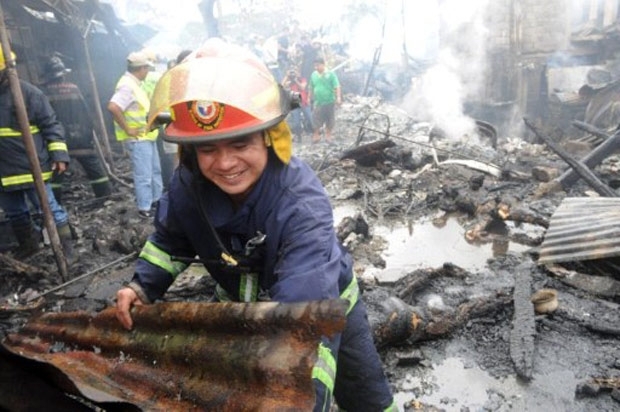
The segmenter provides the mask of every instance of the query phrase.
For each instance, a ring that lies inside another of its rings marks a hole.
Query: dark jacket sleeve
[[[189,265],[170,259],[174,256],[180,256],[190,258],[195,256],[196,252],[180,229],[173,212],[170,207],[168,192],[165,192],[159,200],[155,221],[155,232],[150,235],[137,261],[134,275],[132,282],[138,285],[151,303],[161,298],[173,282],[178,274]]]
[[[22,82],[21,84],[26,105],[28,117],[31,125],[38,127],[50,154],[52,162],[64,162],[68,163],[70,159],[65,139],[65,132],[63,126],[58,120],[49,100],[41,90],[32,85]]]

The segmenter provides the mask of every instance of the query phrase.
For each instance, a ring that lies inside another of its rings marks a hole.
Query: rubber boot
[[[12,224],[12,229],[19,245],[18,250],[14,252],[14,257],[19,260],[26,258],[36,253],[40,248],[40,235],[36,230],[32,221],[25,224]]]
[[[105,182],[100,182],[92,184],[91,186],[95,195],[95,197],[100,198],[106,198],[110,196],[112,192],[112,189],[111,185],[109,181],[103,181]]]
[[[67,263],[69,266],[73,264],[77,261],[77,257],[74,251],[73,244],[73,237],[71,229],[69,224],[65,223],[57,227],[57,230],[63,250]]]

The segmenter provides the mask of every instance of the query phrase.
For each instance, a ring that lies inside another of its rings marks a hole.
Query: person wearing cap
[[[314,129],[312,139],[313,143],[318,143],[321,139],[320,133],[323,127],[326,142],[331,142],[332,138],[332,131],[335,125],[335,105],[342,104],[341,89],[338,77],[335,73],[326,69],[325,60],[321,57],[315,58],[315,69],[310,78],[308,85],[309,99],[313,108],[313,125]]]
[[[33,174],[17,116],[17,110],[14,97],[11,91],[7,65],[3,51],[0,46],[0,206],[11,226],[19,245],[14,255],[18,260],[32,255],[39,250],[42,238],[40,230],[34,222],[28,202],[37,210],[41,210],[41,205],[35,191],[35,184]],[[74,263],[77,258],[73,250],[73,240],[67,212],[56,200],[49,182],[53,175],[65,173],[70,160],[66,143],[64,130],[46,96],[40,89],[28,82],[19,80],[21,90],[34,146],[40,165],[48,202],[68,265]],[[11,51],[12,61],[16,59]]]
[[[141,252],[131,281],[116,293],[116,316],[125,328],[131,329],[134,325],[130,310],[132,306],[152,303],[160,299],[178,275],[199,258],[217,284],[213,301],[255,302],[260,301],[291,302],[343,299],[346,304],[346,325],[343,332],[321,339],[312,375],[316,398],[315,411],[329,411],[334,398],[340,408],[352,411],[397,411],[396,407],[375,346],[355,275],[352,270],[352,258],[337,239],[330,201],[322,184],[310,166],[292,154],[292,135],[284,119],[297,100],[275,80],[261,60],[247,50],[218,39],[209,39],[204,45],[163,75],[155,90],[149,115],[150,122],[165,118],[164,139],[180,144],[180,161],[167,192],[161,197],[154,220],[155,231],[148,239]]]
[[[45,63],[44,68],[42,89],[48,98],[66,132],[66,138],[70,156],[79,162],[85,172],[96,198],[105,198],[111,195],[112,191],[111,184],[102,164],[94,149],[93,141],[94,135],[94,126],[90,110],[78,86],[66,79],[66,75],[72,71],[67,67],[58,55],[52,55]],[[62,189],[66,174],[53,176],[51,184],[57,201],[62,204]]]
[[[139,216],[147,218],[152,217],[152,209],[161,196],[163,187],[160,161],[157,144],[158,129],[151,130],[147,127],[146,118],[150,105],[150,99],[145,90],[140,86],[153,66],[147,54],[142,52],[131,52],[127,59],[127,71],[119,80],[107,107],[114,120],[116,139],[126,145],[131,157],[135,195]]]

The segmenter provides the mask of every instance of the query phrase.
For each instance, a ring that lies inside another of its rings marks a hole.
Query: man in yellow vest
[[[148,131],[146,120],[150,105],[149,95],[140,86],[153,66],[146,53],[140,52],[132,52],[127,59],[127,71],[119,80],[107,107],[113,117],[117,141],[123,142],[130,153],[132,163],[134,187],[138,211],[141,217],[148,218],[152,217],[152,208],[161,196],[162,190],[161,166],[156,142],[158,134],[158,130]]]

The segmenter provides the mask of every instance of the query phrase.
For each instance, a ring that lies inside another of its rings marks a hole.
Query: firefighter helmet
[[[44,69],[44,77],[47,82],[51,80],[62,76],[66,74],[71,72],[71,69],[67,68],[64,64],[60,57],[56,55],[52,55],[45,64]]]
[[[159,114],[169,113],[170,122],[164,129],[164,140],[182,144],[198,144],[237,137],[258,131],[266,130],[266,143],[271,145],[278,156],[285,164],[290,160],[292,138],[284,119],[294,104],[294,100],[276,81],[265,65],[253,54],[240,46],[226,43],[222,40],[213,38],[208,40],[179,64],[168,71],[161,77],[154,91],[148,118],[149,124],[153,123]]]

